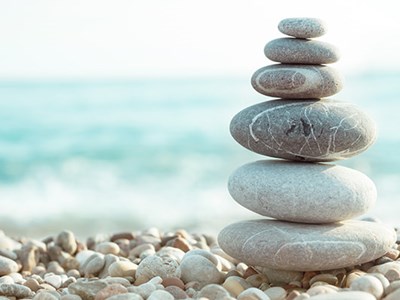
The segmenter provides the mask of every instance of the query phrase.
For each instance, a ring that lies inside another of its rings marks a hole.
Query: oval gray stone
[[[226,227],[219,233],[218,242],[221,248],[229,255],[249,265],[269,267],[273,269],[295,271],[308,271],[327,270],[352,266],[371,261],[385,254],[397,240],[394,230],[381,224],[353,220],[327,224],[309,224],[293,223],[275,220],[262,219],[245,221],[232,224]]]
[[[228,189],[231,195],[239,204],[256,213],[281,220],[306,223],[327,223],[345,220],[358,216],[368,211],[375,202],[377,195],[375,185],[367,176],[360,172],[346,167],[327,164],[312,164],[301,162],[294,162],[278,160],[262,160],[243,165],[231,174],[228,183]]]
[[[251,78],[251,84],[256,91],[264,95],[273,97],[298,99],[303,98],[321,98],[330,96],[339,92],[343,86],[343,80],[341,75],[334,69],[327,66],[319,66],[279,64],[275,64],[264,67],[256,71]]]
[[[312,40],[292,38],[278,38],[280,39],[275,39],[267,43],[264,49],[264,52],[267,58],[273,61],[290,64],[329,64],[338,61],[340,56],[339,51],[334,45],[325,42]]]
[[[230,130],[233,137],[239,144],[252,151],[263,155],[291,160],[302,161],[322,162],[343,159],[356,155],[367,149],[376,140],[376,129],[375,124],[371,118],[356,106],[349,103],[329,99],[319,100],[289,100],[280,99],[260,103],[246,108],[233,117],[230,126]]]
[[[325,22],[320,19],[316,18],[288,18],[281,20],[278,26],[279,31],[284,34],[298,38],[314,38],[319,37],[325,34],[327,30]]]

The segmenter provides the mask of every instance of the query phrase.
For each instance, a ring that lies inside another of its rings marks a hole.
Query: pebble
[[[340,56],[339,51],[334,45],[321,41],[291,38],[278,38],[280,39],[275,39],[267,43],[264,49],[265,56],[272,61],[287,64],[303,64],[316,65],[333,63],[338,61]]]
[[[353,169],[340,166],[321,164],[311,164],[300,162],[295,162],[271,160],[262,160],[243,165],[232,173],[228,181],[228,189],[233,199],[246,208],[261,215],[287,221],[305,223],[330,223],[349,219],[360,215],[368,211],[374,205],[377,195],[375,185],[366,175]]]
[[[237,298],[239,300],[269,300],[272,299],[265,294],[265,293],[260,290],[256,288],[248,288],[240,293]]]
[[[232,296],[236,297],[240,294],[245,290],[251,287],[251,285],[244,279],[238,276],[231,276],[227,278],[226,279],[222,285]]]
[[[373,276],[369,275],[365,275],[353,281],[350,286],[350,289],[356,291],[363,291],[373,295],[378,299],[379,299],[383,296],[384,290],[384,289],[380,280]]]
[[[60,299],[61,300],[81,300],[82,298],[80,296],[72,294],[64,294],[66,295],[62,295]]]
[[[136,271],[136,278],[141,276],[145,276],[149,279],[159,275],[161,278],[172,277],[181,277],[181,271],[178,267],[180,266],[177,261],[169,257],[162,257],[155,255],[152,256],[149,256],[142,260],[138,267]]]
[[[11,276],[5,275],[1,277],[0,278],[0,285],[3,284],[13,284],[15,283],[14,279]]]
[[[140,295],[133,293],[127,293],[123,294],[120,294],[112,296],[106,299],[109,300],[143,300],[143,296],[142,298]]]
[[[202,297],[207,298],[210,300],[215,300],[224,299],[230,296],[229,292],[221,286],[216,284],[208,284],[202,288],[198,294],[197,298],[201,298]]]
[[[283,300],[286,298],[287,292],[284,288],[280,287],[271,287],[264,291],[265,294],[272,300]]]
[[[56,245],[60,246],[64,251],[70,254],[74,254],[75,253],[77,249],[77,245],[75,237],[73,233],[73,232],[66,230],[58,234],[55,240]]]
[[[264,266],[275,269],[294,271],[304,271],[327,270],[351,266],[373,260],[386,253],[396,239],[395,232],[383,225],[369,222],[352,220],[321,225],[292,223],[274,220],[261,219],[238,222],[225,227],[218,236],[219,245],[229,254],[250,265]]]
[[[18,284],[8,284],[4,283],[0,285],[0,296],[14,297],[19,298],[31,298],[35,295],[34,294],[28,287]]]
[[[362,152],[372,145],[376,138],[376,127],[374,121],[358,107],[352,104],[328,99],[322,100],[275,100],[259,103],[244,109],[233,118],[230,125],[230,132],[234,139],[245,148],[262,155],[298,161],[323,162],[332,161],[349,158]]]
[[[117,261],[113,263],[112,263],[108,269],[109,275],[113,277],[123,277],[128,276],[135,277],[138,266],[130,261]]]
[[[62,280],[60,276],[58,275],[51,275],[49,276],[45,276],[44,281],[45,279],[45,282],[51,285],[55,288],[58,289],[62,284]]]
[[[253,75],[251,79],[251,84],[256,91],[266,96],[290,99],[319,99],[337,94],[343,88],[343,80],[341,75],[334,69],[330,67],[322,65],[318,65],[284,64],[276,64],[263,67],[257,70]]]
[[[186,288],[185,287],[185,285],[181,279],[177,277],[167,277],[162,280],[162,285],[165,287],[172,286],[176,286],[182,289]]]
[[[19,270],[18,264],[14,261],[6,257],[0,256],[0,276],[7,275],[11,273],[16,272]]]
[[[181,278],[185,283],[193,281],[199,282],[203,285],[214,283],[219,283],[223,280],[220,272],[214,263],[205,257],[200,255],[191,255],[183,259],[179,267],[181,274]]]
[[[266,267],[257,267],[257,270],[264,274],[265,274],[268,279],[269,282],[275,284],[284,283],[288,283],[294,281],[299,281],[303,278],[304,274],[303,272],[294,271],[280,270],[273,269]]]
[[[104,242],[97,244],[95,250],[97,252],[99,252],[103,254],[111,254],[118,255],[120,251],[120,247],[116,243],[112,242]]]
[[[325,34],[327,30],[326,25],[323,20],[316,18],[287,18],[280,21],[278,25],[278,28],[281,33],[298,38],[314,38],[319,37]]]
[[[35,300],[59,300],[60,297],[58,297],[52,293],[51,292],[43,291],[45,292],[40,292],[36,294],[33,298]]]

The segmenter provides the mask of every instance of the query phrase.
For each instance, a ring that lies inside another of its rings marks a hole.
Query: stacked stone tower
[[[270,218],[238,222],[228,226],[221,231],[218,238],[221,248],[230,255],[250,265],[266,267],[279,270],[305,271],[327,270],[355,265],[371,261],[385,254],[397,240],[394,231],[381,224],[350,219],[366,213],[376,200],[376,190],[373,182],[365,175],[358,171],[326,162],[349,158],[365,150],[374,142],[376,135],[375,123],[359,108],[349,103],[326,98],[339,92],[342,87],[342,78],[336,70],[325,65],[336,62],[339,57],[338,50],[333,45],[313,39],[325,34],[325,26],[321,20],[310,18],[291,18],[282,20],[278,27],[282,33],[292,37],[274,39],[266,45],[264,51],[268,59],[279,63],[264,67],[256,71],[251,80],[253,87],[263,95],[280,98],[259,103],[244,109],[232,119],[230,127],[232,136],[241,145],[254,152],[279,159],[260,160],[240,167],[230,176],[228,186],[231,196],[240,204],[251,211]]]

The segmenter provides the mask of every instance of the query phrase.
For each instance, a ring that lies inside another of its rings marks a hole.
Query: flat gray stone
[[[285,100],[281,99],[263,102],[244,109],[233,118],[230,125],[230,130],[233,137],[239,144],[252,151],[263,155],[291,160],[319,162],[330,161],[348,158],[366,150],[376,140],[376,129],[375,124],[371,118],[356,106],[348,103],[328,99],[320,100]]]
[[[326,25],[321,19],[315,18],[288,18],[281,20],[278,26],[279,31],[284,34],[298,38],[314,38],[319,37],[325,34],[327,30]]]
[[[329,164],[315,164],[277,160],[260,160],[242,166],[232,173],[228,182],[228,189],[231,195],[239,204],[256,213],[281,220],[305,223],[327,223],[345,220],[361,215],[369,210],[375,202],[377,195],[375,185],[367,176],[360,172],[346,167]]]
[[[282,63],[293,64],[330,64],[338,61],[340,56],[339,51],[334,45],[325,42],[312,40],[292,38],[278,38],[280,39],[275,39],[266,44],[264,51],[267,58],[273,61]]]
[[[309,224],[293,223],[275,220],[262,219],[238,222],[225,227],[218,236],[218,242],[221,248],[229,255],[249,265],[269,267],[273,269],[295,271],[307,271],[328,270],[352,266],[371,261],[385,254],[397,240],[394,230],[381,224],[353,220],[327,224]]]
[[[298,99],[303,98],[321,98],[331,96],[339,92],[343,86],[343,80],[341,75],[332,67],[316,65],[316,66],[292,64],[276,64],[264,67],[256,71],[251,78],[251,84],[256,91],[264,95],[273,97]]]

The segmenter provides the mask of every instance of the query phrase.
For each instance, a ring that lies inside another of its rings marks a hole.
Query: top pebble
[[[298,38],[314,38],[319,37],[325,34],[327,30],[325,24],[322,20],[315,18],[286,18],[281,21],[278,25],[278,30],[284,34]]]

